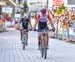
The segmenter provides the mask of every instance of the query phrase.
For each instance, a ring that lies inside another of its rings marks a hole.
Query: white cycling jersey
[[[48,19],[47,15],[43,16],[42,14],[40,17],[40,20],[38,21],[43,22],[47,22],[48,20]]]

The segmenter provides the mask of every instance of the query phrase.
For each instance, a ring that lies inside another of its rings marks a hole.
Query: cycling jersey
[[[42,16],[44,15],[38,15],[37,17],[37,21],[39,21],[38,25],[38,29],[39,31],[43,30],[47,30],[48,29],[47,24],[47,23],[49,20],[52,24],[51,20],[51,16],[49,14],[47,15]]]
[[[47,20],[48,22],[46,14],[45,16],[40,15],[42,16],[40,17],[38,27],[41,29],[45,29],[47,26]]]
[[[28,29],[29,18],[22,18],[20,21],[22,24],[23,29]]]

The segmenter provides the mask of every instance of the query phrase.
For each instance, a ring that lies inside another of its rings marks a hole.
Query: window
[[[68,5],[75,5],[75,0],[68,0]]]
[[[16,2],[16,0],[12,0],[15,2]]]
[[[19,2],[20,5],[22,1],[22,0],[17,1]]]

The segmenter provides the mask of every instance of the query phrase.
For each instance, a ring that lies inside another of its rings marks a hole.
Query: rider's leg
[[[22,42],[22,29],[20,29],[20,39]]]
[[[39,31],[38,34],[38,49],[40,49],[41,40],[40,35],[41,35]]]
[[[41,34],[41,38],[42,48],[44,48],[44,37],[42,33]]]
[[[46,35],[47,47],[48,48],[49,37],[47,32]],[[42,43],[42,48],[44,48],[44,38],[42,34],[41,33],[42,37],[41,35]]]
[[[24,29],[21,29],[21,39],[23,45],[23,39]]]
[[[46,36],[47,46],[48,47],[49,40],[49,36],[47,32]]]
[[[28,45],[28,32],[26,32],[27,39],[26,40],[26,45]]]

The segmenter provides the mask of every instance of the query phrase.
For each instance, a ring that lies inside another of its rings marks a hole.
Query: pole
[[[48,8],[48,0],[47,1],[47,10]]]

